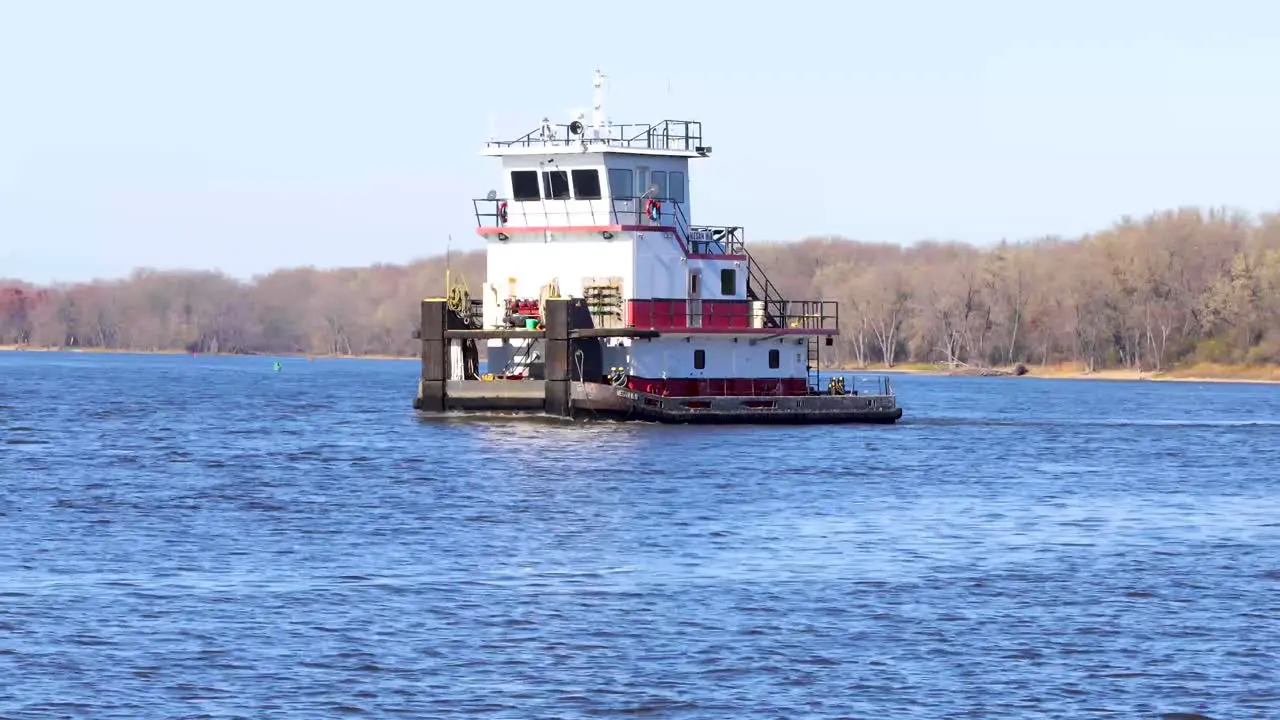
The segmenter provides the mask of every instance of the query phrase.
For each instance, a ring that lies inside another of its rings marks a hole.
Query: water
[[[32,718],[541,717],[856,718],[1280,717],[1280,387],[913,377],[894,380],[907,416],[895,427],[759,428],[418,419],[410,408],[417,367],[403,362],[286,360],[277,374],[270,359],[15,354],[0,354],[0,718]]]

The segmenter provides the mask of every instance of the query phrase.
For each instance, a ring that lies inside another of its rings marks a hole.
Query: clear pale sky
[[[350,1],[0,0],[0,275],[40,282],[122,276],[135,267],[218,268],[242,278],[283,266],[401,262],[442,252],[451,233],[454,248],[480,248],[470,201],[496,185],[497,161],[477,155],[490,130],[514,137],[534,128],[545,113],[562,122],[574,108],[590,109],[592,72],[598,66],[609,76],[608,114],[616,121],[646,122],[671,117],[701,120],[714,157],[697,163],[690,180],[699,222],[746,225],[748,241],[824,234],[907,243],[926,238],[985,242],[1102,230],[1120,216],[1185,205],[1228,205],[1255,212],[1280,210],[1280,3],[1113,0],[971,2],[603,3]]]

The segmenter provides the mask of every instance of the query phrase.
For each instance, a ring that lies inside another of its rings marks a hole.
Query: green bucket
[[[537,324],[538,323],[537,319],[531,318],[526,318],[525,322],[525,326],[527,330],[536,330]]]

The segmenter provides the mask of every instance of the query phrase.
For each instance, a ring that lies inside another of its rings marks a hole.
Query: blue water
[[[405,717],[938,718],[1146,717],[1278,718],[1280,707],[1280,386],[896,377],[905,420],[893,427],[697,427],[418,418],[410,407],[418,367],[409,362],[285,360],[278,374],[269,358],[154,357],[0,353],[0,718],[233,718]]]

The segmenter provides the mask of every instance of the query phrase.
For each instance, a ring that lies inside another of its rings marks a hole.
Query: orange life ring
[[[648,199],[646,203],[646,213],[650,220],[655,222],[659,220],[661,215],[661,204],[659,201],[652,199]]]

